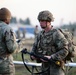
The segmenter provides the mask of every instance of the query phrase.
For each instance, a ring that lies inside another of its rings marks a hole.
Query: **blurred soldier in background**
[[[39,32],[38,25],[36,25],[34,31],[35,38],[36,38]]]
[[[15,75],[15,67],[14,67],[12,54],[16,52],[20,52],[18,51],[21,50],[21,43],[17,43],[16,40],[16,38],[13,32],[13,31],[8,24],[10,23],[11,17],[11,12],[6,8],[1,8],[0,11],[0,75]]]
[[[26,36],[26,31],[27,30],[23,29],[22,34],[23,34],[23,38],[27,37]]]
[[[20,33],[21,35],[21,32],[18,27],[18,30],[16,32],[16,38],[19,39],[21,38]]]
[[[68,42],[64,35],[58,30],[53,28],[53,25],[52,27],[51,22],[55,21],[54,20],[52,13],[46,10],[47,11],[41,11],[38,16],[38,18],[40,25],[43,30],[41,31],[40,32],[37,37],[37,38],[34,43],[32,50],[32,52],[38,55],[39,54],[43,55],[48,58],[51,62],[50,65],[47,61],[40,59],[40,60],[33,56],[31,56],[32,59],[36,59],[38,63],[39,62],[42,62],[42,71],[49,67],[50,67],[48,71],[42,74],[43,75],[65,75],[64,71],[64,67],[65,61],[64,60],[68,54]]]

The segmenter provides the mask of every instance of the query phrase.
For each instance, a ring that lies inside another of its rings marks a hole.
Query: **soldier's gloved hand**
[[[26,54],[27,53],[27,49],[26,48],[21,51],[21,52]]]

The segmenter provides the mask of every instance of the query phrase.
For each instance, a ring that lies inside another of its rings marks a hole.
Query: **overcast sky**
[[[30,19],[32,24],[34,25],[38,24],[39,26],[39,23],[37,19],[38,13],[43,10],[49,10],[53,15],[55,19],[55,20],[52,24],[56,25],[60,25],[60,23],[63,23],[63,24],[71,22],[71,23],[76,22],[76,0],[0,0],[0,8],[5,7],[6,7],[11,11],[12,15],[13,16],[18,18],[16,19],[22,18],[23,20],[27,18],[28,16]],[[62,22],[61,21],[62,18]]]

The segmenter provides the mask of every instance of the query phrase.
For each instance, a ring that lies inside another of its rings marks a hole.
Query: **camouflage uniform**
[[[22,41],[18,43],[16,42],[16,38],[13,32],[13,31],[10,26],[7,25],[10,23],[11,17],[11,12],[6,8],[1,8],[0,11],[0,75],[15,75],[15,67],[14,66],[12,54],[16,52],[16,53],[22,51],[20,50],[24,47],[22,46],[23,42]]]
[[[11,54],[14,53],[15,49],[18,47],[16,41],[12,30],[8,25],[1,21],[0,22],[0,74],[4,75],[2,74],[11,75],[15,75],[15,70],[13,62],[13,58]]]
[[[51,57],[50,61],[52,59],[54,61],[61,61],[61,63],[59,67],[56,63],[52,63],[50,64],[47,62],[42,62],[42,70],[45,70],[49,65],[50,67],[50,69],[48,70],[49,71],[41,75],[64,75],[64,69],[63,71],[65,61],[64,60],[68,53],[68,48],[67,44],[68,46],[68,41],[67,40],[64,36],[60,31],[55,29],[52,29],[48,32],[47,33],[43,30],[39,33],[35,42],[32,49],[32,52],[39,54],[47,55],[51,56]]]
[[[20,50],[20,45],[18,48],[18,45],[16,41],[16,39],[12,30],[7,24],[2,21],[0,21],[0,75],[15,75],[15,67],[14,67],[12,53],[13,53],[18,51],[19,48]],[[17,51],[16,50],[17,48]]]

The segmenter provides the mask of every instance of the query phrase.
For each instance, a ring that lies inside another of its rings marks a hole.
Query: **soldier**
[[[22,32],[23,34],[23,38],[26,38],[26,30],[24,28]]]
[[[20,44],[22,43],[18,44],[16,41],[16,38],[14,34],[12,28],[11,30],[10,26],[7,25],[10,23],[11,17],[11,12],[6,8],[1,8],[0,11],[0,75],[15,75],[15,67],[14,67],[12,54],[15,52],[19,52],[19,51],[21,47]]]
[[[16,30],[17,39],[20,39],[21,38],[20,33],[21,35],[21,30],[20,32],[19,27],[17,31]]]
[[[64,35],[58,30],[53,28],[53,25],[52,27],[51,22],[55,21],[54,20],[52,13],[47,10],[43,11],[41,11],[38,16],[38,20],[42,29],[43,29],[38,35],[36,40],[35,41],[33,45],[32,51],[30,52],[36,53],[38,55],[39,54],[43,55],[51,61],[51,64],[50,64],[46,61],[42,59],[38,60],[37,59],[36,57],[32,56],[31,57],[32,59],[36,59],[38,62],[42,62],[42,70],[44,70],[50,66],[49,70],[41,75],[65,75],[64,70],[65,59],[68,54],[68,42]]]
[[[34,31],[35,38],[36,38],[39,32],[38,25],[36,25]]]

